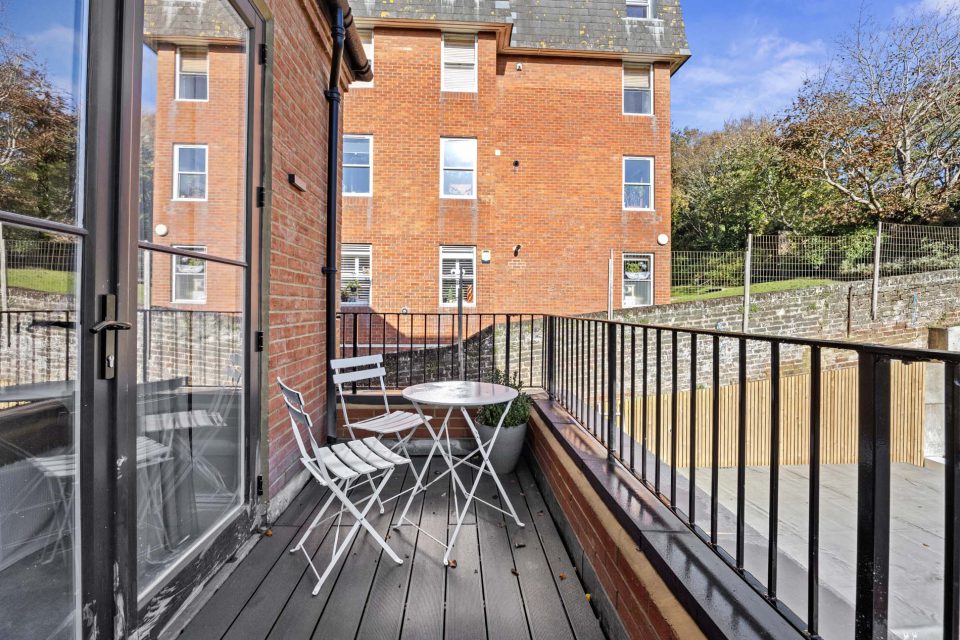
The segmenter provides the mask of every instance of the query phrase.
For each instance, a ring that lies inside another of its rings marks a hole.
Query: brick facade
[[[329,23],[314,3],[304,0],[275,0],[269,3],[274,14],[273,73],[272,189],[270,195],[269,265],[269,294],[266,393],[263,400],[267,408],[266,440],[268,463],[265,492],[270,499],[303,471],[284,404],[274,382],[279,377],[302,392],[319,434],[322,430],[325,393],[326,365],[324,313],[325,293],[321,268],[325,264],[326,208],[327,102],[324,95],[329,73],[332,46]],[[308,187],[300,193],[286,181],[288,173],[296,173]]]
[[[345,133],[373,135],[373,196],[344,198],[343,242],[372,244],[372,308],[378,312],[439,311],[439,245],[473,245],[478,250],[476,311],[580,313],[607,307],[608,256],[613,249],[615,262],[614,303],[620,307],[622,253],[653,253],[656,302],[669,301],[669,246],[657,246],[657,234],[670,232],[670,63],[655,64],[654,116],[622,115],[621,60],[582,57],[522,56],[499,51],[494,32],[481,32],[478,37],[478,92],[470,93],[441,92],[441,31],[433,29],[376,28],[374,34],[375,86],[352,91],[345,101]],[[477,199],[471,200],[440,199],[440,137],[477,138]],[[655,211],[626,211],[622,205],[623,156],[654,156]],[[491,264],[479,264],[482,250],[491,251]],[[518,257],[512,250],[522,244]]]

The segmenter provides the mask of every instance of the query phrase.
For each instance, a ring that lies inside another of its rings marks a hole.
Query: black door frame
[[[89,0],[87,64],[87,112],[84,155],[84,204],[86,227],[82,269],[83,293],[79,308],[84,327],[99,320],[101,294],[117,295],[117,318],[132,323],[135,330],[117,332],[117,378],[103,381],[93,372],[99,368],[103,338],[80,331],[80,355],[86,375],[81,376],[80,465],[82,632],[85,638],[127,637],[149,617],[154,636],[178,607],[177,596],[157,615],[148,613],[150,601],[138,605],[136,492],[137,296],[139,250],[151,246],[139,240],[138,218],[140,109],[143,32],[143,0]],[[265,37],[265,22],[249,0],[230,0],[249,29],[248,110],[245,225],[246,255],[243,261],[218,260],[245,267],[244,363],[246,392],[244,405],[246,458],[244,503],[247,508],[205,543],[205,553],[192,555],[166,582],[162,592],[187,595],[235,551],[256,519],[261,354],[256,351],[260,319],[260,204],[256,195],[263,181],[263,64],[259,51]]]

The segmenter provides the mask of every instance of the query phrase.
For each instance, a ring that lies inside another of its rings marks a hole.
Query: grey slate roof
[[[209,39],[240,40],[246,36],[247,28],[227,0],[204,0],[200,2],[196,0],[144,0],[144,29],[145,39],[161,38],[165,36],[174,39]]]
[[[356,17],[440,21],[508,23],[513,25],[511,47],[551,50],[593,51],[615,53],[638,53],[686,57],[690,54],[679,0],[652,0],[654,19],[648,20],[625,19],[625,0],[351,0],[351,6]]]

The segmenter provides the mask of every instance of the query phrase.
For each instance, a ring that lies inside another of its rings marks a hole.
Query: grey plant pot
[[[492,465],[498,475],[502,475],[512,473],[516,467],[523,448],[527,427],[527,423],[518,426],[501,428],[489,457]],[[487,443],[493,435],[496,428],[478,423],[477,428],[483,443]]]

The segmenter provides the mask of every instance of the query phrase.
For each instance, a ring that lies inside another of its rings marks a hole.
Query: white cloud
[[[791,103],[803,81],[818,74],[827,57],[827,48],[821,40],[801,41],[786,38],[775,32],[739,40],[722,55],[695,56],[674,77],[672,93],[674,127],[692,126],[705,129],[719,129],[726,121],[752,114],[764,115],[779,112]]]
[[[919,3],[920,8],[924,10],[934,12],[946,14],[952,11],[960,10],[960,0],[922,0]]]

